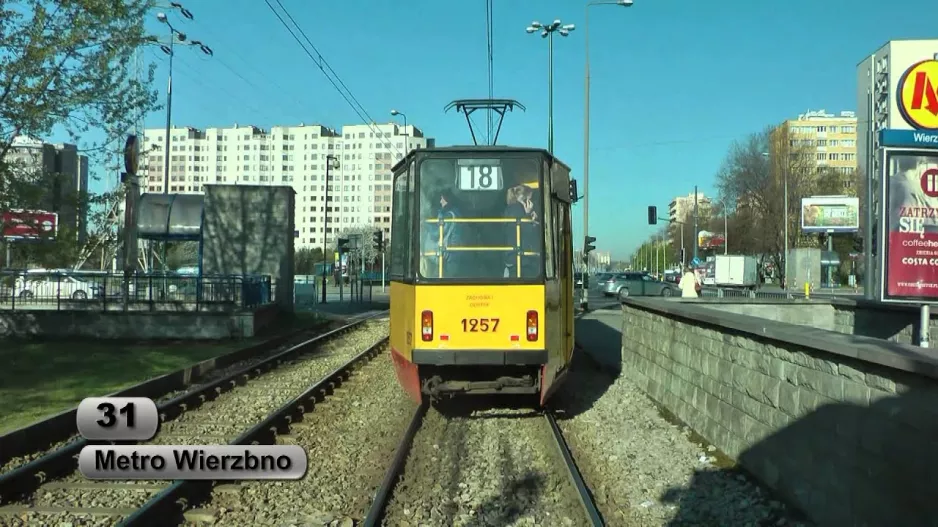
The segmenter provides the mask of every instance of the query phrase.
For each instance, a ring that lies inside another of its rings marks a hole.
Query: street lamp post
[[[633,4],[633,0],[596,0],[587,3],[585,8],[584,27],[585,38],[584,111],[584,143],[583,188],[583,220],[584,238],[589,235],[588,221],[589,213],[589,165],[590,143],[590,72],[589,49],[589,8],[593,6],[606,5],[619,5],[625,7],[629,7]],[[583,287],[581,305],[584,310],[588,309],[588,288]],[[589,276],[589,268],[587,264],[583,277],[583,283],[587,285]]]
[[[783,205],[784,209],[783,213],[784,229],[783,227],[784,244],[783,265],[784,273],[785,289],[789,290],[789,268],[788,264],[789,246],[789,209],[788,182],[790,167],[790,158],[785,166],[786,169],[783,175]],[[763,152],[762,155],[767,158],[771,157],[768,152]]]
[[[555,31],[565,38],[576,26],[572,24],[562,25],[561,20],[557,19],[548,25],[543,25],[536,21],[532,22],[530,26],[525,29],[530,34],[539,31],[542,38],[547,38],[549,42],[548,103],[549,107],[548,124],[548,150],[552,155],[553,151],[553,35]]]
[[[158,20],[167,25],[171,34],[168,42],[160,45],[161,50],[169,56],[169,66],[167,92],[166,119],[164,149],[164,184],[163,193],[168,195],[169,187],[170,161],[170,142],[172,107],[172,76],[174,52],[176,43],[193,46],[198,46],[202,52],[209,56],[213,55],[213,51],[200,41],[196,40],[187,41],[186,34],[174,28],[165,13],[160,12],[156,15]],[[184,17],[190,20],[194,19],[192,13],[175,2],[171,6],[177,8]]]
[[[404,155],[406,156],[409,151],[408,138],[409,134],[407,128],[407,116],[402,112],[392,109],[390,114],[393,116],[401,116],[403,120],[404,130]]]
[[[399,116],[403,119],[404,127],[404,152],[405,158],[409,151],[409,133],[407,127],[407,117],[404,113],[394,109],[391,109],[391,116]],[[382,264],[381,263],[382,271],[382,293],[385,292],[385,252],[384,248],[381,252]]]
[[[328,224],[330,203],[329,202],[330,172],[334,164],[338,165],[338,158],[332,154],[328,154],[326,158],[326,172],[324,216],[323,241],[323,251],[322,274],[323,279],[321,301],[323,304],[327,303],[326,288],[327,290],[327,278],[326,265],[327,259],[326,255],[328,250]]]

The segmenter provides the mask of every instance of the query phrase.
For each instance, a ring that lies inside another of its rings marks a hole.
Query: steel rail
[[[191,385],[197,383],[199,378],[211,372],[267,352],[284,345],[305,333],[318,328],[307,327],[289,331],[248,347],[242,348],[144,381],[107,395],[107,397],[148,397],[154,399],[177,390],[185,390]],[[0,466],[14,458],[26,455],[46,449],[58,442],[64,441],[78,434],[76,423],[77,406],[52,416],[0,435]]]
[[[379,525],[392,492],[404,470],[407,458],[414,440],[429,407],[429,403],[425,399],[415,411],[410,423],[396,450],[393,460],[387,471],[383,480],[376,492],[375,497],[363,523],[364,527],[375,527]]]
[[[330,394],[348,378],[352,371],[380,354],[389,345],[389,337],[385,337],[309,387],[302,393],[283,405],[230,443],[231,445],[266,444],[274,443],[279,432],[294,422],[294,418],[305,413],[307,405],[315,399],[322,400]],[[177,480],[168,487],[149,500],[118,525],[122,527],[163,526],[172,523],[172,518],[177,518],[177,524],[183,523],[182,515],[210,496],[215,480]]]
[[[319,345],[339,335],[354,329],[374,317],[360,319],[328,332],[314,337],[291,347],[256,364],[248,366],[213,382],[191,391],[182,394],[158,405],[161,423],[174,419],[189,409],[198,407],[239,385],[270,371],[294,356],[306,353],[310,347]],[[45,482],[71,473],[77,470],[77,456],[85,446],[97,444],[134,444],[138,442],[91,441],[81,438],[0,476],[0,503],[9,503],[32,493]]]
[[[596,505],[590,492],[577,467],[567,444],[552,412],[548,411],[543,414],[552,432],[555,443],[569,473],[571,480],[577,491],[580,502],[591,524],[595,527],[604,527],[605,523]]]

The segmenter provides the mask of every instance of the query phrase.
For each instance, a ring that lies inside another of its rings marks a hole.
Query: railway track
[[[456,417],[447,417],[423,405],[415,411],[363,523],[367,527],[383,525],[502,525],[517,522],[523,517],[540,525],[606,525],[578,469],[552,412],[511,411],[504,413],[497,411],[478,412]]]
[[[161,431],[148,444],[272,444],[278,431],[334,391],[353,371],[379,354],[387,342],[387,325],[362,319],[302,343],[260,362],[159,404]],[[174,515],[180,518],[189,503],[199,502],[212,490],[211,481],[89,481],[77,471],[76,455],[91,442],[80,440],[67,445],[0,477],[0,525],[111,525],[122,519],[126,525],[165,525]]]
[[[318,326],[298,329],[279,335],[257,344],[142,382],[111,394],[116,397],[149,397],[158,403],[174,399],[187,392],[197,390],[203,385],[210,383],[308,341],[312,338],[328,331],[328,327],[337,328],[344,324],[334,321]],[[11,431],[0,437],[0,477],[51,452],[55,451],[80,438],[76,426],[76,407],[49,417],[26,427]]]

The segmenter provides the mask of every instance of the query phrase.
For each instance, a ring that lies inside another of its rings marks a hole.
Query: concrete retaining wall
[[[247,338],[254,336],[276,318],[277,307],[270,305],[253,312],[218,313],[192,312],[175,313],[155,312],[109,312],[33,310],[0,311],[0,338],[14,337],[23,338],[79,338],[153,340],[167,339],[180,340]]]
[[[712,309],[728,312],[749,315],[772,320],[850,334],[867,336],[909,344],[919,344],[919,308],[915,306],[893,305],[854,299],[776,301],[723,299],[714,301],[705,298],[696,301]],[[931,319],[930,334],[934,335],[938,334],[938,313],[933,313]]]
[[[623,307],[622,372],[661,404],[822,525],[882,526],[935,525],[938,508],[934,493],[938,480],[938,353],[906,345],[708,309],[699,304],[630,298]]]

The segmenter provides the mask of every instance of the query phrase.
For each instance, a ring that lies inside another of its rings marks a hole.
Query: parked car
[[[14,288],[14,294],[21,299],[26,300],[32,299],[41,300],[63,299],[82,300],[100,296],[100,286],[96,284],[62,271],[51,271],[43,269],[29,270],[25,275],[16,278]]]
[[[628,272],[626,273],[617,273],[605,281],[602,291],[605,296],[615,296],[620,300],[632,296],[661,296],[668,297],[678,295],[679,291],[677,285],[656,279],[646,273]]]

